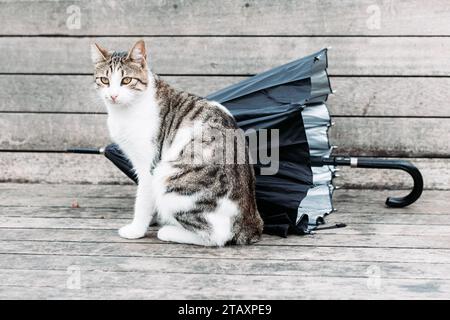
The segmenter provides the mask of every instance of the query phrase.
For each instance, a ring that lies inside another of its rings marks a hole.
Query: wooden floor
[[[328,217],[327,223],[342,222],[349,224],[347,228],[321,231],[309,236],[292,236],[286,239],[266,235],[257,245],[241,247],[210,248],[164,243],[156,239],[154,230],[150,231],[147,238],[135,241],[118,238],[117,229],[131,219],[134,186],[8,184],[0,184],[0,298],[38,299],[83,298],[180,299],[184,298],[203,299],[221,298],[232,299],[285,299],[326,298],[349,299],[385,298],[390,299],[413,298],[450,298],[450,191],[426,191],[418,203],[406,209],[389,209],[384,207],[384,197],[396,192],[365,190],[338,190],[335,205],[340,210]],[[80,208],[70,208],[74,201],[78,202]]]

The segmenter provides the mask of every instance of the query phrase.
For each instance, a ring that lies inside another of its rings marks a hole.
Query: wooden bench
[[[241,0],[229,1],[108,1],[102,2],[80,1],[0,1],[0,183],[0,298],[287,298],[448,298],[450,291],[449,263],[450,183],[450,106],[448,102],[450,83],[450,36],[448,3],[443,0],[397,2],[363,1],[354,2]],[[337,192],[335,204],[339,211],[329,217],[328,222],[346,222],[347,228],[320,232],[313,236],[282,239],[266,236],[260,244],[251,247],[211,249],[160,243],[151,230],[147,239],[126,242],[117,236],[116,229],[131,217],[134,188],[125,177],[101,156],[65,154],[65,148],[77,146],[104,146],[108,141],[105,110],[94,92],[89,44],[95,41],[109,48],[127,49],[138,38],[144,38],[150,50],[153,69],[176,86],[200,95],[205,95],[251,75],[327,47],[332,47],[329,53],[329,71],[335,94],[329,97],[328,104],[336,124],[330,132],[337,154],[406,158],[416,164],[423,173],[426,191],[417,204],[405,209],[387,209],[382,205],[388,192],[373,189],[404,189],[412,185],[404,173],[343,168],[336,184],[344,188]],[[70,289],[68,276],[81,274],[81,289]],[[81,208],[70,208],[75,199]]]

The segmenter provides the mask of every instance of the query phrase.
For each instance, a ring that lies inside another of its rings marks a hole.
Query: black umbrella
[[[418,169],[408,161],[350,157],[332,156],[333,147],[329,145],[328,130],[331,125],[331,120],[326,103],[327,97],[332,92],[327,71],[328,61],[326,48],[314,54],[259,74],[210,95],[206,98],[222,103],[233,115],[241,129],[255,129],[257,135],[266,129],[278,129],[279,137],[277,142],[270,141],[257,147],[269,150],[278,149],[279,153],[278,171],[273,175],[261,174],[268,165],[259,160],[255,165],[256,179],[256,197],[259,211],[264,221],[266,233],[285,236],[289,233],[303,234],[325,222],[323,217],[333,211],[332,195],[335,188],[332,182],[337,166],[348,166],[362,168],[389,169],[398,169],[406,171],[413,177],[414,185],[412,192],[403,198],[387,198],[386,205],[390,207],[404,207],[416,201],[422,193],[423,183],[422,177]],[[102,153],[132,180],[138,182],[130,163],[117,145],[112,144],[103,149],[82,148],[70,149],[69,152],[86,153]]]

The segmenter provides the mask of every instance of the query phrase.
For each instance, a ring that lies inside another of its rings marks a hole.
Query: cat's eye
[[[121,82],[122,85],[128,85],[132,80],[132,78],[130,77],[124,77]]]
[[[105,77],[100,77],[100,80],[103,84],[108,85],[109,83],[109,79]]]

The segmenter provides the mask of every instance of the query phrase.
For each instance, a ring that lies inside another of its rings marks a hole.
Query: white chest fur
[[[149,93],[142,98],[138,103],[130,106],[120,106],[112,105],[108,106],[108,127],[110,135],[113,141],[117,143],[131,161],[140,180],[146,177],[150,174],[150,166],[156,151],[156,147],[154,142],[160,126],[159,119],[159,111],[153,95]]]

